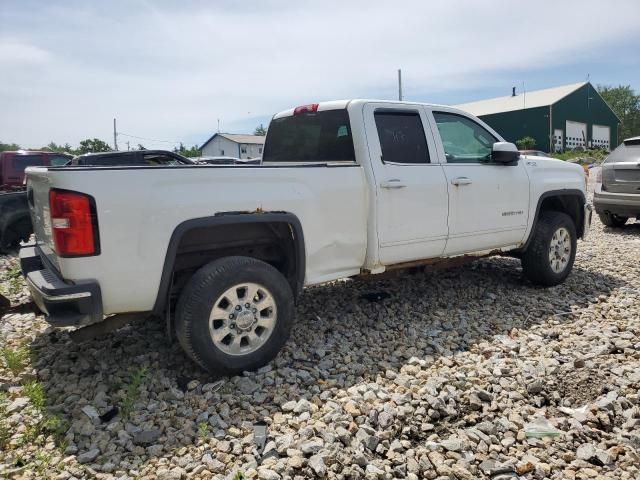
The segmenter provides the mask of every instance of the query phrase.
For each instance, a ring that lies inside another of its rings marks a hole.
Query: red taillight
[[[304,113],[313,113],[317,112],[318,106],[318,104],[308,104],[310,105],[305,105],[296,107],[294,110],[293,115],[296,115]]]
[[[95,233],[95,220],[92,211],[92,198],[88,195],[76,192],[52,189],[49,195],[52,232],[55,250],[58,255],[65,257],[94,255],[98,253],[97,240]]]

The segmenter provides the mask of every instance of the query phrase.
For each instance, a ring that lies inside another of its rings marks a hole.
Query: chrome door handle
[[[464,185],[468,185],[472,183],[472,180],[467,177],[457,177],[451,180],[452,184],[457,186]]]
[[[384,181],[380,183],[380,187],[382,188],[389,189],[393,189],[406,188],[404,187],[408,186],[399,179],[389,179],[391,180]]]

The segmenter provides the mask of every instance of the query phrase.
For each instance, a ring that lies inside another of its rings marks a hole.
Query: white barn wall
[[[238,157],[239,150],[238,149],[238,144],[228,139],[221,136],[216,136],[212,141],[205,145],[202,151],[202,156],[221,156]]]
[[[259,144],[239,144],[220,135],[218,135],[211,141],[206,144],[202,150],[201,156],[226,156],[246,159],[258,157],[262,157],[262,151],[263,145]]]

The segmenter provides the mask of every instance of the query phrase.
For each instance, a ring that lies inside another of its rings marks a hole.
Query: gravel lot
[[[619,230],[604,229],[596,217],[589,241],[579,243],[575,269],[565,284],[551,289],[537,289],[523,279],[518,261],[505,258],[486,259],[458,269],[373,281],[349,281],[307,290],[298,309],[297,323],[287,347],[269,367],[243,377],[217,379],[208,377],[184,356],[178,345],[166,342],[162,324],[141,324],[125,327],[103,338],[79,345],[72,343],[66,332],[53,330],[26,305],[15,305],[26,300],[20,278],[15,278],[15,258],[2,257],[3,287],[15,304],[0,322],[3,364],[0,370],[0,478],[111,478],[134,479],[229,478],[328,478],[527,479],[640,478],[640,222]],[[263,450],[253,430],[260,421],[266,425],[266,444]],[[389,294],[377,301],[369,293]]]

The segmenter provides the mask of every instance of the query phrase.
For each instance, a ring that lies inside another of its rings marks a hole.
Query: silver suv
[[[640,220],[640,136],[624,140],[606,159],[602,166],[601,172],[598,174],[594,197],[594,204],[596,212],[604,224],[611,227],[622,227],[629,218],[635,218]]]

